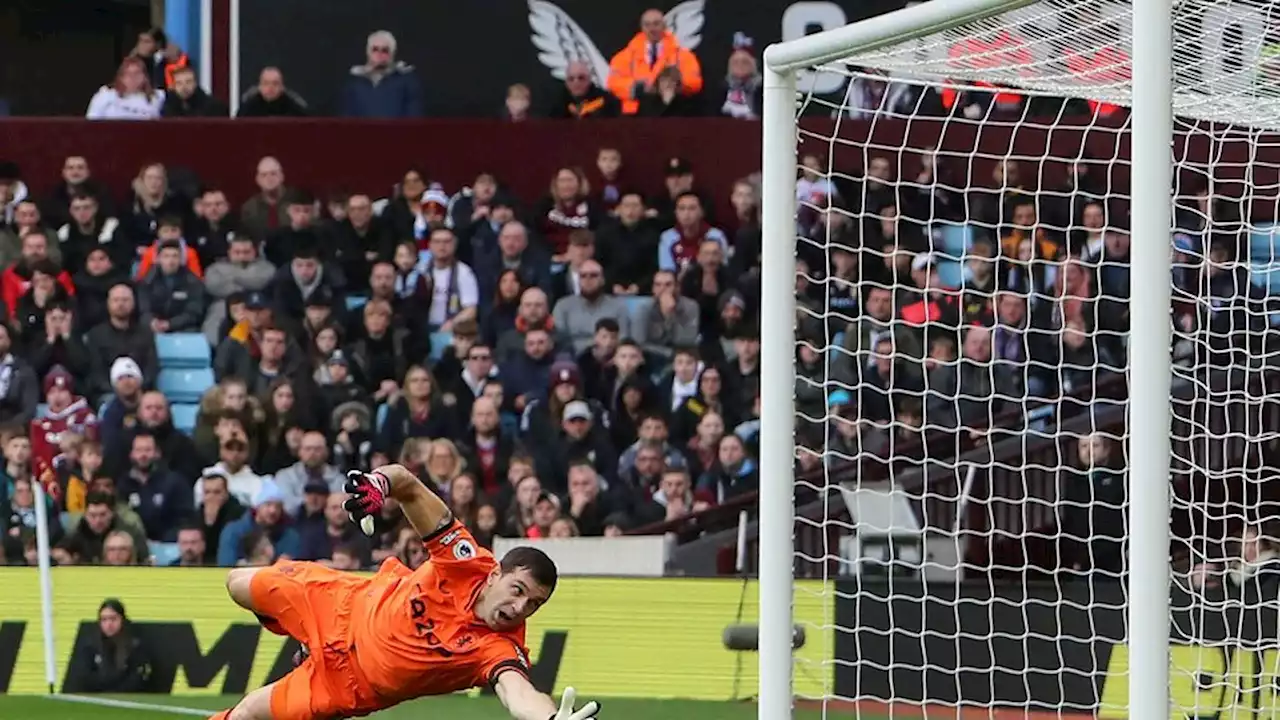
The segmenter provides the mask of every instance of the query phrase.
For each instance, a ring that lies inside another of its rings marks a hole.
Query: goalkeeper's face
[[[528,568],[518,567],[507,572],[495,571],[478,602],[477,614],[490,628],[501,631],[513,629],[520,626],[548,600],[551,594],[551,589],[537,582]]]

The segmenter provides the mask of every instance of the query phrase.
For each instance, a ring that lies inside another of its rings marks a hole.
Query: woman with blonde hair
[[[131,196],[125,229],[136,247],[146,248],[152,245],[161,221],[167,219],[186,220],[189,213],[188,204],[173,191],[166,167],[160,163],[150,163],[143,166],[131,184]],[[184,245],[184,257],[187,252]]]
[[[443,496],[448,497],[453,480],[462,474],[465,469],[466,465],[461,453],[453,441],[445,438],[440,438],[432,441],[427,451],[424,481],[430,481]]]

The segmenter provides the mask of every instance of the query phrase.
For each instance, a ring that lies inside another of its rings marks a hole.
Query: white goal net
[[[795,675],[831,677],[825,696],[797,700],[867,717],[918,716],[924,707],[1129,718],[1131,632],[1127,557],[1131,508],[1169,493],[1169,600],[1151,611],[1168,615],[1171,717],[1274,716],[1280,708],[1280,412],[1280,224],[1280,8],[1262,0],[1173,1],[1173,136],[1168,138],[1172,166],[1167,243],[1173,271],[1132,259],[1131,192],[1150,178],[1132,167],[1130,146],[1144,131],[1130,115],[1134,16],[1132,3],[1056,0],[1026,3],[987,18],[937,24],[927,33],[888,34],[871,48],[821,61],[798,75],[796,166],[796,456],[795,574],[822,579],[823,600],[833,608],[834,630],[835,656],[821,667],[797,661]],[[1170,374],[1169,458],[1136,458],[1130,439],[1161,420],[1127,413],[1133,383],[1151,371]],[[1168,286],[1170,346],[1134,348],[1130,307]],[[1167,485],[1130,486],[1132,467],[1169,466]],[[806,91],[821,74],[847,77],[847,91],[834,99]]]

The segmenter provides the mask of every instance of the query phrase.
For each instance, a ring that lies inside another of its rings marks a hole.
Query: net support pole
[[[759,559],[759,720],[784,720],[791,717],[792,696],[794,460],[795,249],[795,205],[797,134],[795,72],[770,69],[766,50],[762,116],[762,218],[761,385]]]
[[[1170,261],[1173,115],[1172,40],[1172,4],[1167,0],[1133,0],[1131,152],[1131,265],[1150,279],[1130,300],[1129,408],[1130,457],[1128,479],[1130,531],[1127,617],[1130,649],[1129,716],[1132,720],[1166,720],[1170,717],[1169,674],[1169,567],[1171,387]]]
[[[38,566],[41,600],[41,617],[44,667],[47,685],[50,693],[55,693],[58,679],[56,661],[53,615],[53,603],[49,525],[46,494],[41,483],[35,481],[33,485],[35,504]]]
[[[235,117],[238,113],[241,96],[244,91],[241,86],[241,27],[240,0],[229,0],[228,11],[229,38],[228,43],[228,83],[229,87],[228,100],[230,116]]]

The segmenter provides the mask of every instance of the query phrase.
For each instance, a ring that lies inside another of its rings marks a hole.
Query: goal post
[[[817,71],[850,74],[852,64],[923,84],[968,89],[975,83],[991,82],[1036,93],[1118,103],[1132,108],[1126,129],[1129,157],[1112,159],[1129,165],[1133,181],[1129,192],[1131,261],[1149,279],[1127,299],[1132,324],[1128,340],[1129,387],[1126,431],[1129,493],[1129,566],[1125,626],[1128,642],[1127,717],[1137,720],[1166,720],[1170,715],[1170,521],[1171,391],[1170,254],[1174,176],[1174,5],[1170,0],[934,0],[836,29],[769,46],[763,56],[762,224],[763,242],[761,437],[760,450],[761,487],[759,528],[760,656],[759,717],[763,720],[790,718],[794,700],[792,685],[792,593],[797,564],[794,470],[797,455],[795,386],[797,329],[796,270],[799,154],[809,142],[820,155],[838,140],[805,135],[799,118],[807,99],[798,90],[797,75]],[[1062,52],[1071,50],[1072,40],[1099,44],[1110,40],[1087,28],[1031,39],[1040,45],[1032,70],[940,55],[937,48],[970,32],[991,31],[1005,22],[1033,25],[1035,16],[1092,10],[1127,23],[1128,67],[1091,82],[1064,81]],[[958,121],[978,125],[988,118],[971,116]],[[945,82],[937,80],[938,70],[955,70]],[[828,164],[825,177],[847,172]],[[1226,105],[1200,114],[1229,113]],[[850,533],[857,534],[860,518],[853,518]],[[832,632],[833,628],[810,628],[809,632]]]

